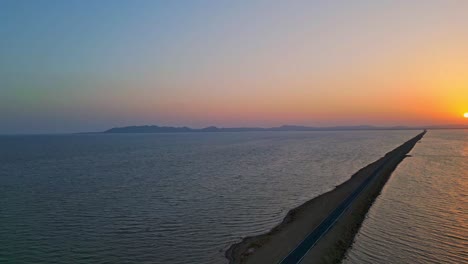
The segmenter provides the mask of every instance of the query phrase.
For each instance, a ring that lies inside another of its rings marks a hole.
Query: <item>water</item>
[[[411,152],[412,157],[404,160],[399,166],[368,213],[351,249],[347,253],[347,257],[343,264],[364,263],[449,263],[457,264],[468,263],[468,130],[447,130],[445,131],[429,131],[420,143]]]
[[[0,136],[0,263],[225,263],[224,252],[230,245],[245,236],[266,232],[282,220],[287,211],[347,180],[353,173],[415,135],[420,131],[358,131],[354,132],[272,132],[226,133],[90,135],[20,136]]]

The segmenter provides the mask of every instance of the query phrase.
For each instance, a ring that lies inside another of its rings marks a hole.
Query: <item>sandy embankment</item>
[[[348,180],[329,192],[323,194],[289,211],[281,223],[265,234],[245,238],[239,243],[232,245],[226,252],[226,256],[231,263],[278,263],[285,257],[343,201],[368,178],[375,174],[375,177],[367,187],[363,190],[352,204],[339,219],[318,242],[307,253],[301,263],[336,263],[340,261],[351,244],[368,210],[378,195],[393,171],[406,155],[423,136],[425,131],[395,149],[389,152],[383,157],[358,171]]]

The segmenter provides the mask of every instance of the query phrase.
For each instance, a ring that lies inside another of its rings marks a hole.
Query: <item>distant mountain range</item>
[[[354,130],[411,130],[434,129],[468,129],[468,125],[448,125],[426,126],[410,127],[412,126],[396,126],[384,127],[364,125],[354,126],[342,126],[320,127],[299,126],[293,125],[285,125],[277,127],[264,128],[258,127],[240,127],[226,128],[211,126],[199,129],[186,127],[175,127],[151,125],[145,125],[141,126],[132,126],[112,128],[101,133],[186,133],[209,132],[237,132],[260,131],[331,131]]]

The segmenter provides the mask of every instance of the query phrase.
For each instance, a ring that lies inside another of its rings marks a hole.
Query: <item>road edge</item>
[[[338,263],[342,261],[348,248],[352,245],[354,238],[363,222],[368,211],[380,193],[393,172],[415,145],[424,135],[427,131],[424,131],[388,153],[383,157],[359,170],[350,179],[334,188],[333,190],[316,197],[289,211],[281,223],[276,226],[267,233],[256,236],[243,238],[241,242],[231,245],[225,254],[230,263],[248,263],[251,258],[274,238],[279,235],[284,236],[284,231],[289,225],[294,223],[303,211],[308,210],[307,207],[318,200],[323,200],[349,185],[353,181],[361,181],[371,176],[371,174],[377,173],[378,175],[359,197],[346,211],[315,246],[307,252],[307,257],[303,259],[303,263]],[[261,261],[257,258],[255,263],[271,263],[271,259],[268,261]],[[312,225],[309,232],[303,234],[304,237],[317,226]],[[382,167],[383,164],[383,168],[378,172],[376,172],[377,168]],[[282,260],[279,258],[276,263]]]

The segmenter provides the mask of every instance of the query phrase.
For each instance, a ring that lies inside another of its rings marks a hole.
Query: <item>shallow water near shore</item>
[[[257,132],[235,133],[156,134],[94,135],[16,136],[0,136],[0,246],[0,262],[13,263],[176,263],[225,263],[224,252],[231,244],[240,241],[241,237],[264,233],[280,222],[289,210],[345,181],[355,172],[416,135],[419,131],[344,131],[340,132]]]
[[[352,247],[347,253],[343,264],[380,263],[451,263],[455,264],[468,263],[468,130],[435,130],[427,133],[421,142],[410,152],[411,157],[404,160],[398,167],[369,211]]]

